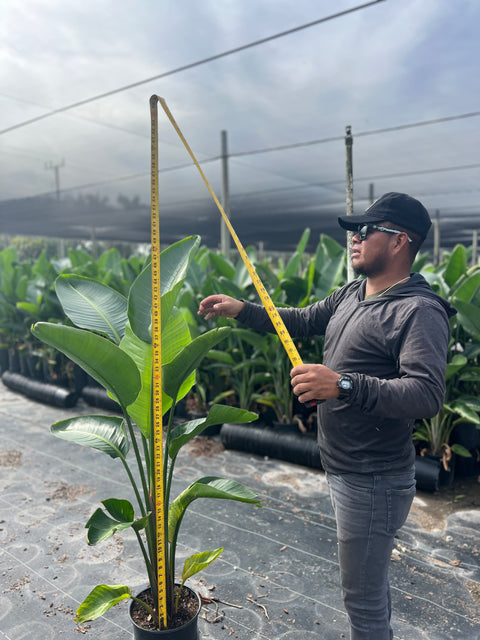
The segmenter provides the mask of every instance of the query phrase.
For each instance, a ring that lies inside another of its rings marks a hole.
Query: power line
[[[354,138],[371,135],[435,124],[461,119],[479,116],[480,111],[432,119],[361,132],[354,134]],[[317,139],[273,147],[230,153],[228,158],[235,158],[271,152],[288,150],[300,147],[317,145],[334,141],[343,141],[345,136],[334,136],[321,139]],[[368,177],[354,177],[355,182],[376,179],[401,177],[439,172],[462,170],[474,168],[479,168],[478,164],[464,165],[399,173],[385,174]],[[123,182],[148,176],[149,172],[142,172],[94,182],[63,189],[62,192],[72,191],[101,186],[118,182]],[[165,173],[191,167],[192,163],[188,162],[160,169],[158,173]],[[314,186],[325,187],[341,183],[344,179],[321,183],[302,183],[308,186]],[[201,160],[202,165],[214,162],[220,159],[219,155]],[[33,197],[48,196],[50,192],[46,192]]]
[[[113,90],[108,91],[93,97],[84,99],[63,107],[51,111],[36,117],[8,127],[0,131],[0,135],[19,128],[20,128],[57,114],[63,113],[74,108],[96,101],[169,76],[185,71],[240,52],[245,50],[274,40],[331,20],[338,18],[379,3],[386,0],[371,0],[371,1],[310,22],[240,46],[176,68],[146,79],[129,84]]]
[[[151,132],[140,132],[107,122],[96,119],[74,114],[67,114],[71,117],[98,125],[127,133],[141,137],[149,137]],[[21,103],[30,105],[44,109],[53,109],[50,105],[41,104],[37,102],[16,97],[6,93],[0,92],[0,96]],[[2,134],[5,131],[1,131]]]
[[[376,129],[359,132],[353,134],[353,138],[367,136],[413,128],[441,123],[456,120],[480,116],[480,111],[476,111],[463,114],[442,117],[435,119],[420,121]],[[242,152],[230,153],[228,157],[236,157],[280,151],[296,148],[315,145],[337,141],[343,141],[346,137],[343,135],[335,136],[289,144],[272,147],[268,147],[252,150]]]
[[[344,184],[345,178],[337,179],[324,182],[312,182],[302,181],[297,178],[288,177],[278,174],[274,174],[281,178],[293,180],[301,183],[293,186],[263,189],[240,194],[232,194],[232,198],[249,198],[261,195],[298,190],[306,187],[319,188],[328,188],[337,185]],[[362,177],[354,177],[354,183],[392,178],[420,175],[425,175],[435,173],[457,171],[480,168],[480,163],[476,164],[460,165],[404,172],[393,173]],[[143,172],[105,180],[69,187],[62,189],[62,193],[82,190],[119,182],[123,182],[147,177],[151,173]],[[177,170],[192,167],[191,163],[180,164],[159,170],[159,174],[166,173]],[[30,198],[37,198],[46,197],[51,195],[55,192],[50,191],[27,197]],[[211,163],[219,160],[221,156],[215,156],[202,162],[202,164]],[[13,200],[21,200],[25,198],[14,198],[10,199],[1,199],[0,203]],[[476,191],[479,189],[472,189],[469,191]],[[463,194],[464,190],[458,192]]]

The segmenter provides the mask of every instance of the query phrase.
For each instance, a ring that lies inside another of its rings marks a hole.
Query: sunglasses
[[[365,241],[370,230],[374,230],[394,234],[400,234],[405,232],[400,231],[373,224],[364,224],[358,226],[357,230],[354,235],[357,235],[360,241]],[[406,233],[409,242],[411,244],[412,240]]]

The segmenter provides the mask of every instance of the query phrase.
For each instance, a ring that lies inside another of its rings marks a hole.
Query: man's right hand
[[[220,316],[230,318],[236,318],[239,313],[243,309],[244,303],[229,296],[221,294],[217,295],[212,295],[207,297],[201,301],[198,312],[198,315],[205,315],[206,320],[216,316]]]

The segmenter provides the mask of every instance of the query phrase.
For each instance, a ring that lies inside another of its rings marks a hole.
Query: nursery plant
[[[207,353],[228,336],[231,328],[225,327],[209,331],[192,339],[185,318],[175,305],[182,288],[186,272],[199,243],[199,237],[188,237],[161,252],[162,374],[163,379],[164,449],[163,464],[164,504],[168,519],[164,533],[156,531],[153,494],[155,481],[154,432],[152,424],[151,266],[149,262],[133,283],[127,297],[96,280],[64,274],[56,280],[56,291],[65,312],[73,326],[41,322],[35,324],[31,330],[36,337],[64,353],[101,384],[120,406],[121,415],[97,415],[79,416],[55,423],[50,429],[56,436],[100,451],[121,462],[132,489],[137,507],[128,500],[111,498],[102,501],[103,507],[96,510],[86,524],[88,544],[96,544],[108,539],[116,532],[131,528],[135,534],[144,563],[154,604],[158,601],[158,583],[156,549],[157,536],[163,533],[166,549],[167,629],[173,625],[182,587],[187,579],[207,566],[222,553],[222,548],[196,553],[186,560],[181,575],[179,587],[175,588],[177,540],[187,507],[198,498],[226,499],[259,505],[256,493],[234,480],[215,477],[198,478],[177,496],[172,497],[175,463],[182,447],[209,426],[226,422],[249,422],[257,417],[255,413],[224,405],[213,405],[205,417],[174,425],[174,407],[190,390],[195,380],[195,369]],[[76,620],[82,622],[95,619],[122,600],[134,598],[149,612],[158,630],[159,626],[157,608],[139,600],[128,586],[103,584],[95,587],[78,608]]]
[[[452,444],[451,437],[455,426],[466,422],[480,427],[480,403],[478,399],[480,388],[480,266],[468,268],[468,250],[463,246],[458,244],[438,268],[426,266],[421,272],[437,292],[448,300],[457,310],[457,314],[451,318],[451,338],[447,359],[445,401],[439,413],[433,418],[424,420],[416,425],[413,437],[423,447],[422,451],[441,458],[445,469],[449,470],[452,454],[470,458],[470,452],[460,444]]]

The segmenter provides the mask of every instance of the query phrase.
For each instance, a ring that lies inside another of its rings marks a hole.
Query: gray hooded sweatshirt
[[[338,373],[351,375],[355,388],[348,400],[330,399],[318,405],[318,440],[324,470],[334,473],[391,473],[408,469],[414,463],[415,452],[412,440],[412,427],[416,419],[434,417],[444,402],[446,359],[450,334],[449,319],[455,312],[448,302],[433,292],[424,278],[413,273],[408,282],[381,295],[364,300],[366,280],[355,280],[334,292],[324,300],[303,308],[277,309],[292,337],[325,336],[323,364]],[[263,306],[246,302],[237,320],[258,331],[275,332]]]

